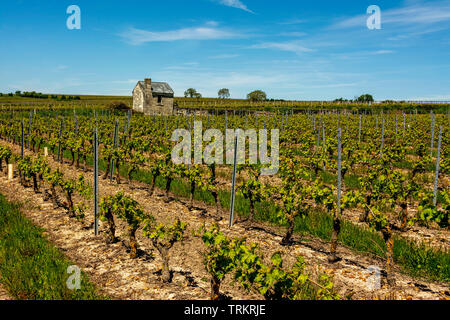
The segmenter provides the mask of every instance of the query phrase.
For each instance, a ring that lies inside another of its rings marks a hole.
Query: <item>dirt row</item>
[[[416,224],[412,226],[408,225],[406,230],[400,232],[394,229],[394,233],[406,239],[414,242],[418,244],[424,244],[436,249],[446,251],[450,246],[450,235],[449,228],[441,228],[436,225],[424,226]],[[220,167],[216,169],[216,179],[220,190],[231,190],[231,178],[227,179],[226,177],[231,175],[229,168]],[[367,222],[360,222],[360,217],[363,212],[360,208],[344,209],[342,213],[343,218],[361,227],[367,227]],[[261,176],[260,180],[267,185],[276,186],[281,184],[281,179],[277,176]],[[409,204],[408,213],[409,218],[416,216],[417,212],[418,202],[411,200]],[[450,177],[445,176],[439,179],[443,189],[449,188],[450,182]],[[244,171],[237,176],[236,185],[239,185],[242,180],[248,178],[248,174]],[[308,204],[314,208],[319,206],[313,201],[308,201]],[[434,173],[423,173],[428,176],[434,181]],[[147,166],[142,166],[140,170],[148,170]],[[431,190],[433,187],[431,184],[426,186]],[[400,218],[396,222],[400,228]],[[396,212],[400,212],[400,208],[396,207]],[[343,192],[345,192],[345,182],[343,185]],[[335,195],[337,195],[337,190],[334,190]],[[202,169],[208,171],[207,167]],[[396,215],[392,214],[393,218]]]
[[[85,219],[81,222],[69,217],[63,208],[54,208],[50,202],[44,201],[44,194],[35,194],[32,189],[21,186],[17,177],[11,182],[7,181],[6,174],[0,174],[0,191],[11,201],[18,201],[24,204],[23,213],[39,226],[45,229],[45,235],[73,261],[86,272],[102,293],[116,299],[209,299],[209,277],[204,269],[202,258],[203,242],[192,234],[203,224],[207,226],[218,223],[227,235],[235,237],[245,236],[249,241],[258,243],[263,254],[267,257],[277,251],[283,252],[286,267],[290,267],[299,255],[304,256],[313,278],[320,270],[333,276],[336,289],[341,296],[356,299],[394,298],[399,299],[445,299],[450,297],[449,286],[417,280],[396,271],[396,287],[392,289],[385,287],[373,290],[369,284],[371,277],[369,266],[379,267],[382,275],[384,262],[379,258],[368,255],[357,254],[342,246],[338,248],[338,254],[344,259],[333,265],[327,263],[328,244],[315,239],[303,239],[290,247],[280,246],[280,242],[283,230],[262,225],[257,228],[242,224],[237,224],[231,229],[227,227],[227,212],[221,212],[220,216],[215,216],[215,209],[195,202],[197,209],[192,211],[188,210],[183,200],[173,200],[166,204],[160,190],[156,190],[156,194],[150,198],[147,185],[136,182],[118,185],[99,178],[100,197],[112,194],[122,190],[136,200],[160,222],[172,222],[178,218],[188,224],[187,236],[183,244],[176,244],[170,253],[170,264],[173,271],[173,279],[171,284],[163,284],[160,280],[161,259],[150,243],[139,231],[137,237],[141,252],[137,259],[131,259],[128,252],[128,243],[125,223],[116,219],[117,233],[121,241],[110,245],[105,243],[106,227],[100,220],[100,236],[94,237],[92,201],[89,201]],[[228,276],[222,287],[222,292],[231,299],[261,299],[261,296],[244,291],[239,284],[234,284]],[[49,157],[48,162],[53,169],[60,168],[67,177],[76,178],[81,172],[88,181],[93,181],[93,173],[76,169],[65,164],[61,165]],[[20,152],[19,147],[4,142],[16,153]]]
[[[9,295],[8,292],[4,288],[1,282],[1,275],[0,278],[0,301],[9,300],[11,300]]]

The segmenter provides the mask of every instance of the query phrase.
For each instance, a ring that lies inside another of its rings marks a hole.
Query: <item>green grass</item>
[[[88,300],[105,298],[97,294],[94,286],[89,280],[86,275],[82,273],[81,290],[71,290],[67,288],[66,282],[69,276],[67,269],[72,263],[42,235],[43,230],[34,225],[20,213],[19,205],[8,203],[3,195],[0,195],[0,272],[3,285],[12,298],[23,300]]]

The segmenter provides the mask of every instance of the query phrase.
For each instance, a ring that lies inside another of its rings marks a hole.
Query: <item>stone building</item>
[[[133,91],[133,111],[143,113],[146,115],[158,114],[169,115],[173,115],[174,101],[174,92],[168,84],[164,82],[154,82],[150,79],[146,79],[143,81],[139,81]]]

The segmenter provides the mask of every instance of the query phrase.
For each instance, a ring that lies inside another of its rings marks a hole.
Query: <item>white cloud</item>
[[[446,95],[437,95],[421,97],[415,97],[407,99],[407,100],[412,101],[450,101],[450,94]]]
[[[301,65],[283,64],[264,61],[265,68],[254,65],[237,68],[232,71],[226,68],[220,70],[205,68],[201,70],[167,70],[157,72],[152,76],[156,79],[170,79],[170,84],[175,91],[176,95],[182,95],[185,89],[194,86],[204,97],[212,97],[217,96],[217,90],[222,87],[229,88],[233,98],[240,98],[245,97],[247,93],[257,89],[264,90],[270,97],[289,98],[316,99],[324,94],[326,88],[327,99],[335,98],[339,96],[352,96],[368,74],[364,73],[357,74],[351,73],[322,71],[320,66],[313,61],[303,61]],[[307,92],[307,95],[297,95],[299,91]]]
[[[111,83],[118,84],[135,84],[140,80],[133,79],[130,79],[126,80],[119,80],[111,81]]]
[[[241,56],[238,54],[220,54],[218,55],[209,57],[212,59],[228,59],[235,58]]]
[[[280,33],[279,36],[288,37],[302,37],[307,35],[307,33],[303,32],[282,32],[284,33]]]
[[[215,0],[217,1],[221,4],[231,7],[236,8],[252,13],[255,13],[249,9],[248,8],[246,5],[239,0]]]
[[[311,85],[304,85],[300,86],[303,88],[312,89],[333,88],[352,87],[359,85],[355,82],[353,83],[337,83],[329,84]]]
[[[298,54],[315,51],[313,49],[307,48],[302,45],[299,41],[291,41],[287,42],[267,42],[251,46],[250,48],[255,49],[277,49],[283,51],[293,52],[297,54]]]
[[[447,21],[450,21],[450,5],[449,1],[439,1],[439,2],[410,5],[402,8],[385,10],[381,9],[381,24],[430,24]],[[333,27],[338,28],[365,27],[369,15],[360,15],[336,23]]]
[[[387,40],[392,41],[399,41],[421,36],[442,31],[447,29],[445,28],[439,27],[441,28],[433,28],[424,30],[416,31],[412,31],[405,33],[400,34],[387,38]]]
[[[208,21],[207,20],[206,25],[210,26],[215,27],[219,25],[219,23],[215,21]]]
[[[395,53],[395,51],[389,50],[379,50],[372,53],[374,55],[379,55],[390,54]]]
[[[227,30],[210,27],[194,27],[192,28],[184,28],[175,30],[156,32],[133,28],[130,28],[124,32],[123,32],[118,35],[131,44],[138,45],[149,42],[165,42],[183,40],[212,40],[238,38],[243,35]]]
[[[278,24],[285,25],[290,25],[299,24],[307,22],[307,20],[299,19],[291,19],[293,20],[283,21],[285,22],[281,22]]]

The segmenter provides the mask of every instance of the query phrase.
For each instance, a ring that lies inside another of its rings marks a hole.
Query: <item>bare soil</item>
[[[6,290],[2,285],[1,280],[1,275],[0,277],[0,301],[9,300],[11,300],[9,295],[7,291]]]
[[[172,284],[165,284],[160,281],[161,259],[149,240],[138,231],[137,238],[141,255],[136,259],[130,259],[125,223],[116,219],[119,242],[114,244],[106,244],[106,225],[99,221],[100,236],[96,237],[93,230],[93,201],[89,201],[85,219],[81,222],[68,216],[64,208],[54,208],[50,201],[44,201],[43,193],[35,194],[31,188],[23,188],[16,176],[13,181],[8,181],[5,172],[0,177],[0,193],[4,194],[8,200],[23,203],[22,213],[45,230],[46,237],[65,253],[67,257],[83,269],[97,286],[100,293],[107,295],[115,299],[189,300],[209,299],[209,277],[204,268],[202,260],[203,242],[192,233],[204,224],[208,227],[217,222],[224,233],[230,236],[239,237],[245,236],[249,242],[255,242],[259,244],[261,252],[267,257],[278,251],[283,253],[286,268],[292,265],[300,254],[304,257],[313,278],[317,275],[318,271],[325,272],[333,277],[336,289],[342,298],[349,297],[356,299],[450,299],[450,287],[443,283],[432,283],[412,278],[400,272],[398,267],[395,271],[396,286],[392,289],[385,286],[383,280],[381,289],[373,289],[368,285],[371,275],[369,266],[378,266],[383,274],[384,261],[377,257],[356,253],[342,246],[338,246],[338,254],[343,259],[333,265],[327,262],[329,244],[316,239],[299,239],[291,246],[281,246],[280,243],[284,230],[262,224],[252,224],[238,223],[230,229],[228,225],[227,213],[222,211],[218,217],[214,208],[195,201],[196,210],[189,211],[184,199],[166,202],[160,190],[155,190],[154,196],[149,196],[148,186],[138,182],[120,184],[99,178],[100,197],[123,191],[142,204],[146,211],[151,214],[160,222],[174,222],[177,218],[189,224],[185,241],[170,250],[170,265],[173,272]],[[222,294],[231,299],[261,299],[261,296],[246,291],[238,284],[234,284],[228,276],[221,287]],[[60,166],[66,177],[76,178],[80,173],[84,175],[87,181],[93,181],[93,173],[71,167],[67,164],[58,164],[49,156],[48,161],[53,170]],[[1,143],[10,147],[16,154],[20,151],[18,147],[8,143]],[[76,197],[74,203],[83,200]],[[65,197],[60,194],[61,203]]]

